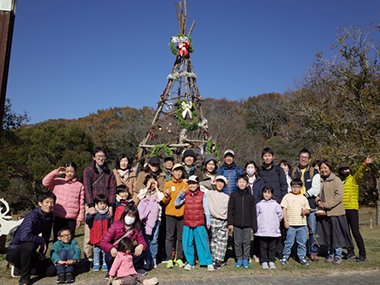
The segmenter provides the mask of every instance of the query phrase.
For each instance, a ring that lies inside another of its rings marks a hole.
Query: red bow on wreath
[[[179,42],[177,47],[179,50],[178,54],[180,57],[184,57],[188,58],[189,56],[189,52],[188,50],[190,46],[189,42]]]

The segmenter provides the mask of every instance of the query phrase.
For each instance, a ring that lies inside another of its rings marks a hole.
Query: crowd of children
[[[248,269],[252,259],[260,263],[263,269],[276,269],[276,257],[284,267],[292,255],[292,248],[295,241],[297,249],[296,258],[302,266],[309,266],[309,260],[317,262],[319,246],[327,246],[326,262],[342,263],[342,249],[347,247],[351,260],[354,256],[352,243],[343,203],[344,185],[339,177],[332,173],[330,161],[321,161],[320,170],[310,165],[310,150],[302,149],[299,154],[299,164],[290,169],[274,164],[274,152],[269,148],[263,148],[261,167],[250,159],[243,169],[236,165],[234,150],[225,150],[223,157],[224,162],[218,169],[216,158],[206,157],[202,168],[196,166],[197,157],[194,151],[186,150],[181,158],[182,163],[176,163],[172,156],[165,157],[162,171],[160,157],[151,157],[143,170],[139,172],[131,168],[128,157],[124,154],[118,157],[114,171],[110,171],[105,162],[105,151],[101,148],[95,148],[93,154],[93,163],[83,172],[84,185],[76,179],[76,165],[72,163],[51,172],[44,179],[44,185],[52,191],[49,203],[44,209],[44,200],[39,204],[41,213],[37,213],[46,225],[41,225],[31,233],[24,223],[32,223],[33,216],[26,218],[17,231],[10,245],[10,252],[7,259],[23,272],[19,284],[28,284],[33,265],[20,262],[18,247],[26,248],[20,236],[31,236],[45,233],[45,239],[35,239],[38,243],[30,248],[34,250],[38,245],[47,246],[46,234],[52,227],[51,217],[56,214],[51,259],[58,275],[57,283],[71,283],[75,281],[75,267],[81,258],[81,252],[74,238],[74,232],[85,218],[86,227],[83,252],[87,260],[92,261],[92,271],[105,270],[110,284],[157,284],[158,280],[144,278],[145,272],[154,269],[160,261],[165,262],[167,268],[179,267],[190,271],[198,264],[210,271],[221,268],[230,256],[226,256],[230,236],[233,240],[232,245],[236,267]],[[366,261],[364,243],[360,243],[360,255],[356,261]],[[367,157],[365,167],[374,162],[372,157]],[[354,239],[361,242],[358,229]],[[252,248],[252,235],[255,239]]]

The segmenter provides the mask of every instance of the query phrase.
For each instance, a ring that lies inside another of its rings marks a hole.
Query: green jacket
[[[354,175],[349,175],[346,179],[342,181],[344,185],[344,188],[343,203],[346,210],[358,210],[359,208],[359,186],[362,179],[366,170],[366,165],[364,162],[355,173]]]
[[[58,240],[53,245],[51,253],[51,259],[54,264],[56,264],[60,259],[61,261],[60,252],[63,250],[72,250],[73,255],[72,258],[68,258],[70,259],[79,261],[80,259],[81,254],[80,249],[76,241],[72,240],[68,243],[63,243],[62,241]]]

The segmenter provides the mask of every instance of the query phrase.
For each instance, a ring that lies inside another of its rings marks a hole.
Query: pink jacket
[[[153,228],[154,228],[159,217],[159,206],[157,201],[155,197],[153,196],[148,197],[150,198],[144,198],[139,202],[138,207],[139,215],[141,222],[145,227],[145,233],[148,235],[152,235]]]
[[[55,206],[53,211],[55,216],[60,218],[71,219],[75,219],[79,221],[84,221],[85,216],[84,199],[84,185],[75,178],[71,180],[66,180],[68,179],[58,177],[59,174],[57,170],[53,170],[43,178],[42,182],[43,186],[51,190],[55,194],[57,198]]]
[[[112,277],[124,277],[137,274],[133,264],[133,256],[129,253],[118,252],[112,264],[112,266],[108,274]]]
[[[99,247],[106,252],[110,252],[112,248],[116,248],[117,250],[117,245],[113,243],[115,243],[119,239],[125,234],[126,234],[127,230],[125,226],[121,221],[116,221],[118,222],[114,222],[108,230],[103,236],[103,237],[102,241],[98,244]],[[147,244],[142,234],[141,230],[137,230],[136,228],[132,228],[127,236],[132,242],[136,242],[138,244],[142,244],[145,251],[147,248]]]

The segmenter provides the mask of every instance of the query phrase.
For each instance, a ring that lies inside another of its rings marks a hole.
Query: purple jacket
[[[152,235],[153,228],[154,228],[159,217],[159,206],[157,201],[155,197],[153,196],[152,196],[148,198],[144,198],[139,202],[138,207],[139,215],[141,222],[145,227],[145,233],[148,235]]]
[[[126,227],[125,226],[121,221],[116,221],[118,222],[113,223],[103,237],[101,241],[98,245],[100,248],[106,252],[110,252],[112,248],[116,248],[117,250],[117,245],[114,244],[117,240],[121,238],[127,231]],[[142,244],[145,250],[147,249],[147,245],[141,231],[134,228],[132,228],[127,236],[132,242],[136,241],[137,244]]]
[[[268,200],[268,201],[264,199],[260,201],[260,202],[256,204],[256,210],[258,225],[258,229],[255,234],[256,236],[271,237],[277,237],[281,236],[280,226],[280,222],[283,217],[283,212],[280,205],[274,199]]]

